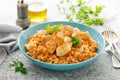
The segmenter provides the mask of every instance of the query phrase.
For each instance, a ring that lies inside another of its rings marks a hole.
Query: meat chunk
[[[55,52],[53,51],[55,51],[57,46],[56,45],[55,41],[51,40],[47,42],[46,43],[46,47],[49,53],[51,53],[51,54]]]
[[[57,46],[56,52],[57,57],[58,56],[62,56],[66,54],[71,50],[72,44],[73,43],[66,43],[62,45],[58,47]]]

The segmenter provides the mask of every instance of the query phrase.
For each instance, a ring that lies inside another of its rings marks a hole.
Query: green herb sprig
[[[15,68],[15,72],[21,72],[23,74],[27,74],[27,69],[25,68],[23,63],[17,59],[16,60],[11,62],[10,65],[10,66],[14,66]]]
[[[45,28],[45,30],[46,30],[48,34],[50,34],[54,32],[59,32],[61,30],[59,28],[63,26],[63,24],[58,24],[54,25],[51,27],[49,23]]]
[[[80,41],[76,36],[72,36],[71,38],[71,42],[72,42],[74,47],[78,47],[80,45]]]
[[[76,0],[76,3],[78,4],[74,4],[73,5],[72,0],[60,0],[60,2],[61,3],[57,4],[58,10],[62,11],[66,16],[66,19],[70,20],[68,21],[80,22],[85,24],[89,26],[96,25],[103,25],[104,24],[104,20],[106,19],[99,17],[99,15],[104,7],[105,6],[98,6],[96,5],[94,10],[91,6],[89,6],[88,7],[87,2],[84,1],[83,3],[83,0]],[[65,4],[68,3],[68,5],[71,4],[69,7],[64,6],[64,4]]]

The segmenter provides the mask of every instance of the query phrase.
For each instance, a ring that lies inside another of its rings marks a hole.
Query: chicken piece
[[[66,54],[70,51],[71,51],[72,43],[66,43],[62,45],[58,47],[57,46],[56,52],[57,57],[58,56],[62,56]]]
[[[57,45],[56,47],[56,42],[53,40],[49,40],[51,41],[46,42],[46,47],[49,53],[52,53],[50,54],[54,53],[54,50],[55,52]]]
[[[79,33],[80,31],[80,29],[76,28],[74,28],[74,33]]]
[[[81,45],[77,48],[76,49],[77,52],[82,53],[82,51],[83,51],[85,46],[84,45],[83,43],[82,45]]]
[[[59,32],[55,33],[57,32],[53,33],[53,40],[56,42],[57,46],[61,45],[63,43],[64,39],[63,33],[61,32]]]
[[[78,37],[81,41],[81,39],[87,40],[90,40],[90,36],[88,32],[81,32],[77,33],[73,33],[72,37],[73,36],[74,36]]]
[[[74,32],[74,28],[73,28],[70,26],[64,26],[63,30],[64,34],[64,36],[72,36],[73,32]]]
[[[70,43],[71,42],[71,38],[66,36],[65,38],[64,36],[64,43]]]
[[[43,45],[47,44],[45,43],[51,40],[53,40],[52,37],[52,35],[45,35],[41,37],[41,41]]]

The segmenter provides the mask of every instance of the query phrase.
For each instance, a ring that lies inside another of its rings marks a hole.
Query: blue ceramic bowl
[[[101,34],[97,31],[92,28],[82,24],[73,22],[59,21],[55,21],[57,22],[48,22],[36,25],[27,29],[21,33],[18,39],[18,44],[20,49],[25,56],[31,61],[35,64],[39,65],[41,67],[53,70],[71,70],[75,69],[80,68],[87,65],[92,62],[95,61],[96,58],[100,55],[103,50],[105,46],[105,42]],[[80,30],[87,31],[89,32],[92,38],[98,42],[99,49],[97,51],[97,55],[94,57],[85,61],[77,63],[69,64],[53,64],[45,62],[40,61],[31,57],[28,55],[27,54],[26,50],[24,46],[27,42],[28,43],[27,37],[29,36],[27,35],[32,35],[36,33],[36,31],[40,30],[41,29],[45,29],[45,28],[48,24],[52,25],[50,26],[58,24],[71,25],[71,26],[79,28]]]

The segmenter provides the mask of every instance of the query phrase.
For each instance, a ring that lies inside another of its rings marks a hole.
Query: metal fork
[[[114,56],[112,58],[113,63],[113,67],[117,67],[117,68],[119,67],[115,65],[117,64],[114,63],[120,63],[120,53],[119,55],[116,51],[115,53],[115,48],[116,48],[113,44],[114,39],[117,38],[117,34],[113,31],[111,29],[108,25],[105,30],[102,34],[104,37],[106,41],[106,46],[109,46],[104,50],[108,53],[112,53]],[[118,62],[115,62],[116,60]],[[119,65],[120,65],[120,64],[119,64]]]
[[[116,50],[114,52],[118,54],[116,54],[118,58],[117,58],[114,56],[112,56],[112,61],[114,69],[115,68],[120,68],[120,50],[116,44],[118,43],[113,43],[113,48]]]
[[[112,47],[113,39],[114,35],[112,34],[115,34],[111,29],[109,26],[106,26],[104,31],[102,33],[103,37],[104,36],[106,43],[106,47],[108,46],[112,46],[111,47],[113,51],[113,45]]]

